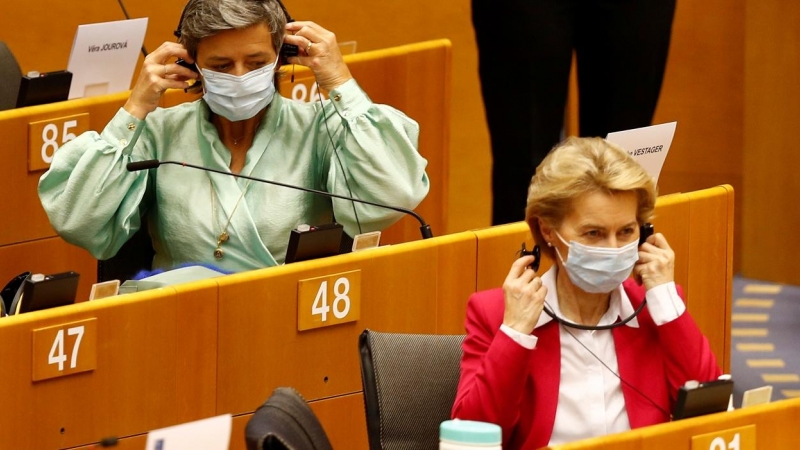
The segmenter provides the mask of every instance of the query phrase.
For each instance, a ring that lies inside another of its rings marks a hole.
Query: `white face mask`
[[[628,278],[635,264],[639,260],[638,249],[638,239],[624,246],[617,248],[594,247],[585,245],[575,241],[568,243],[556,232],[559,239],[569,247],[568,261],[564,261],[556,247],[556,252],[573,284],[588,293],[608,293],[621,284],[624,280]]]
[[[277,57],[275,62],[240,76],[223,73],[205,69],[200,69],[203,76],[204,99],[213,112],[231,121],[239,121],[248,119],[253,117],[270,103],[275,95],[274,74],[277,63]]]

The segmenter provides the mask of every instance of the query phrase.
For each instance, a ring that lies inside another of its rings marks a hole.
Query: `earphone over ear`
[[[293,57],[299,55],[299,48],[295,45],[283,43],[279,51],[282,63],[286,65],[288,57]],[[173,34],[180,40],[182,33],[182,27],[189,5],[196,0],[189,0],[182,11],[177,27]],[[295,21],[290,15],[281,0],[273,0],[277,2],[284,14],[287,24]],[[198,71],[194,64],[190,64],[182,59],[178,59],[175,63],[196,72]],[[258,0],[263,2],[272,0]]]
[[[526,244],[523,242],[521,246],[520,257],[529,256],[534,256],[534,262],[529,266],[534,272],[538,272],[540,264],[541,257],[541,253],[539,245],[534,245],[533,249],[529,252],[526,248]]]

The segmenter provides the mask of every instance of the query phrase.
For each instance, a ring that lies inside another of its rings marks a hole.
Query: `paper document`
[[[229,413],[224,415],[151,431],[148,433],[145,450],[151,450],[229,450],[232,421],[232,417]]]
[[[75,36],[67,68],[73,75],[68,99],[102,95],[129,90],[132,78],[148,24],[147,18],[83,25],[79,26]]]
[[[635,160],[641,164],[657,183],[661,171],[675,133],[677,122],[663,124],[623,131],[609,133],[606,140],[619,146],[630,154]]]

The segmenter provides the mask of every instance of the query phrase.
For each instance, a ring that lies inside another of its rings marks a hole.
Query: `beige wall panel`
[[[677,2],[669,59],[654,123],[677,121],[678,125],[672,146],[659,180],[659,193],[687,192],[730,183],[738,192],[742,189],[744,126],[744,56],[742,50],[745,41],[744,12],[745,0],[685,0]],[[741,216],[737,214],[735,230],[740,228]]]
[[[800,271],[797,267],[797,256],[800,252],[798,195],[800,191],[800,177],[797,172],[800,159],[795,131],[800,129],[800,84],[797,79],[800,68],[800,3],[792,1],[767,0],[747,2],[746,80],[745,99],[746,110],[744,136],[745,151],[744,158],[745,171],[743,197],[744,217],[742,230],[743,236],[743,255],[742,273],[746,277],[800,285]]]

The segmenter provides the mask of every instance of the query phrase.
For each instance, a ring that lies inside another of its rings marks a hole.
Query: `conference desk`
[[[86,130],[100,131],[126,101],[129,92],[4,111],[0,111],[0,130],[4,160],[0,168],[0,190],[4,197],[0,205],[0,216],[5,219],[0,231],[0,281],[4,282],[25,271],[52,273],[72,270],[81,274],[78,298],[88,299],[91,285],[96,281],[96,260],[85,251],[66,244],[53,230],[39,201],[37,190],[38,181],[59,145]],[[446,228],[448,191],[451,45],[448,40],[437,40],[344,56],[350,71],[373,101],[394,106],[420,124],[419,151],[428,161],[426,171],[430,179],[430,192],[415,211],[425,218],[435,234],[444,233]],[[279,84],[280,94],[297,101],[317,101],[314,76],[308,68],[296,65],[293,83],[290,75],[293,67],[284,68]],[[405,217],[384,232],[381,239],[385,243],[397,243],[420,239],[419,225],[413,217]],[[166,107],[193,100],[198,97],[173,89],[162,98],[161,104]]]
[[[800,421],[800,399],[788,399],[738,410],[691,418],[572,443],[547,447],[546,450],[642,450],[659,449],[682,450],[785,450],[797,448],[800,440],[795,433],[795,428]]]
[[[9,430],[0,441],[0,448],[27,449],[71,448],[89,444],[107,436],[123,437],[124,448],[142,448],[144,434],[149,430],[226,413],[235,414],[231,449],[243,449],[243,429],[249,417],[277,386],[295,386],[318,415],[335,448],[367,449],[367,442],[357,345],[359,333],[366,328],[390,332],[462,334],[467,299],[474,290],[500,285],[522,239],[530,238],[523,223],[483,230],[470,231],[322,259],[254,271],[0,319],[0,376],[6,387],[0,399],[0,422]],[[724,280],[730,280],[730,233],[708,238],[732,219],[732,192],[725,186],[692,193],[661,197],[657,205],[658,227],[668,235],[679,260],[692,261],[695,253],[703,256],[704,270],[684,266],[680,274],[688,285],[687,301],[714,349],[726,348],[729,332],[710,333],[709,326],[730,330],[730,313],[703,315],[705,309],[724,311],[730,305],[730,289]],[[717,354],[721,361],[727,361],[727,352]],[[327,306],[327,324],[320,319]]]

